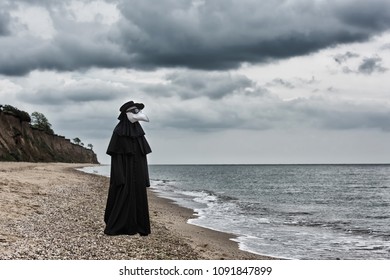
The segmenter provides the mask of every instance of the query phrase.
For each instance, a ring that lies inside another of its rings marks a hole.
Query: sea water
[[[169,198],[179,205],[195,210],[196,217],[188,221],[192,224],[236,235],[235,241],[239,244],[240,249],[259,254],[291,259],[390,259],[390,165],[149,165],[151,188],[160,196]],[[87,168],[85,171],[109,176],[109,166]]]

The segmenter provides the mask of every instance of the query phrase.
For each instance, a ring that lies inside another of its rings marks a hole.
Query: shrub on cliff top
[[[19,118],[20,121],[29,122],[31,121],[31,117],[30,116],[27,112],[19,110],[19,109],[13,106],[9,105],[5,104],[7,105],[0,105],[0,111],[4,112],[4,113],[12,115],[18,118]]]
[[[52,128],[50,127],[52,126],[49,122],[45,115],[41,113],[37,112],[33,112],[31,115],[32,119],[31,120],[31,126],[34,128],[42,130],[50,134],[54,134],[54,132]]]

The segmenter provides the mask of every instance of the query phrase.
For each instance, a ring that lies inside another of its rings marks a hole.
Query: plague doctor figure
[[[139,234],[142,236],[146,236],[151,233],[149,215],[147,193],[147,189],[150,185],[147,161],[147,154],[151,153],[151,149],[144,135],[145,134],[139,122],[144,121],[149,122],[148,118],[142,111],[144,104],[130,101],[120,106],[119,122],[114,130],[106,153],[111,156],[111,161],[110,184],[104,218],[106,225],[104,233],[108,235],[120,235],[124,234],[129,235]]]

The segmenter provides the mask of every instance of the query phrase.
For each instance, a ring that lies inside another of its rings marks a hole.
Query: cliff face
[[[65,137],[53,134],[49,134],[43,131],[32,128],[28,122],[23,122],[18,118],[12,115],[0,111],[0,161],[17,161],[40,162],[63,162],[86,163],[98,163],[96,154],[91,150],[75,144],[71,143],[69,139],[65,139]]]

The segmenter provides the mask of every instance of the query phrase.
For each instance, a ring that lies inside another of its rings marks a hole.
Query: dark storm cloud
[[[72,12],[66,8],[68,1],[18,1],[9,7],[23,4],[38,5],[48,10],[54,23],[55,35],[50,40],[30,37],[22,39],[14,34],[10,34],[11,38],[0,40],[1,53],[0,58],[0,73],[7,75],[24,75],[35,69],[66,71],[87,69],[91,67],[153,69],[157,67],[180,67],[202,69],[231,69],[239,67],[243,62],[256,63],[264,63],[274,60],[309,54],[316,51],[339,44],[364,41],[390,28],[390,2],[386,0],[323,1],[300,0],[294,1],[266,1],[244,0],[195,1],[187,0],[180,1],[164,0],[151,2],[142,0],[122,1],[107,1],[116,4],[122,15],[118,22],[109,27],[104,27],[97,22],[89,25],[72,19]],[[1,14],[2,33],[6,32],[7,19]]]
[[[361,0],[348,0],[346,1],[328,1],[332,2],[335,14],[337,15],[338,19],[347,24],[352,28],[364,28],[372,31],[375,30],[383,30],[389,28],[390,16],[390,5],[388,1],[376,0],[369,1]]]
[[[381,64],[382,63],[382,59],[379,57],[374,57],[370,58],[365,58],[358,68],[358,70],[360,73],[369,75],[375,72],[379,72],[382,73],[387,71],[389,69],[384,68]]]
[[[126,65],[128,58],[126,55],[118,51],[118,46],[114,45],[107,41],[105,42],[100,37],[85,39],[89,35],[83,34],[76,34],[74,35],[66,35],[57,38],[50,42],[43,42],[36,38],[32,37],[19,38],[12,41],[6,41],[0,42],[2,46],[2,55],[0,55],[0,73],[13,76],[21,76],[26,74],[33,70],[48,70],[67,71],[88,69],[92,67],[111,68],[115,68]]]
[[[129,53],[135,54],[134,61],[139,67],[174,66],[205,69],[224,69],[237,67],[243,62],[266,62],[273,59],[281,59],[306,54],[339,44],[366,40],[390,27],[390,2],[377,0],[373,1],[339,1],[255,1],[248,0],[240,1],[161,1],[152,6],[146,1],[138,0],[129,5],[127,1],[121,1],[120,8],[126,20],[122,22],[119,41]]]
[[[51,38],[43,38],[38,34],[23,34],[23,36],[18,36],[18,32],[25,32],[29,30],[27,25],[21,24],[17,18],[14,18],[15,25],[14,32],[3,38],[0,37],[0,46],[1,50],[0,59],[0,74],[15,76],[23,76],[34,70],[46,70],[63,71],[84,70],[96,67],[99,68],[117,68],[128,66],[130,62],[129,55],[121,50],[121,46],[114,43],[110,40],[109,35],[111,28],[98,20],[94,22],[85,22],[76,20],[71,9],[66,6],[72,1],[18,1],[8,6],[10,11],[32,7],[36,5],[47,11],[51,21],[48,25],[52,24],[54,32]],[[22,6],[17,6],[18,3],[27,3],[30,5]]]

